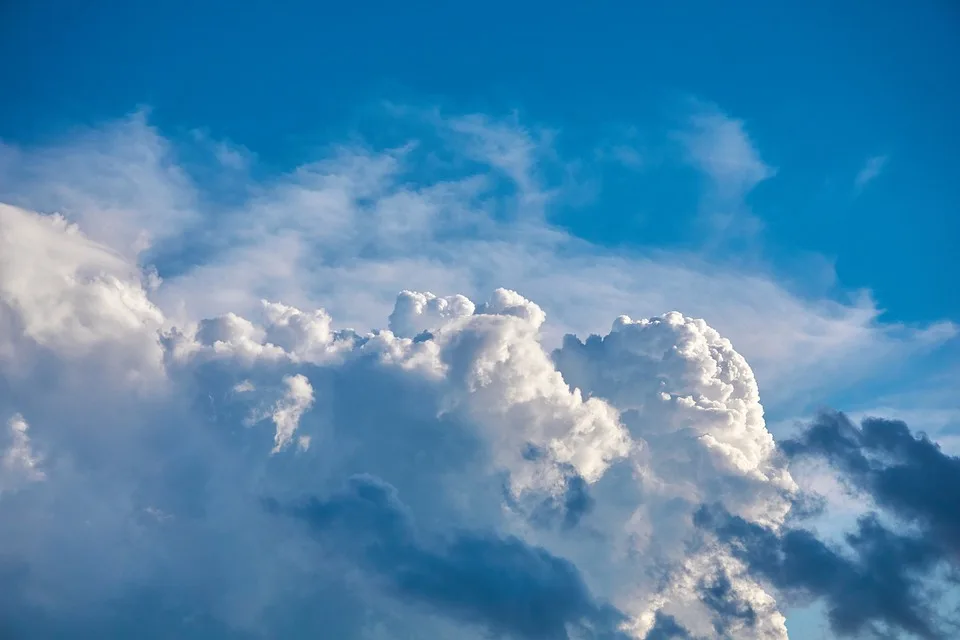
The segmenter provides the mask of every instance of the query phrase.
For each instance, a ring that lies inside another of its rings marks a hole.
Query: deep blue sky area
[[[310,158],[317,147],[357,130],[376,137],[375,108],[381,101],[439,107],[453,112],[518,113],[523,123],[554,128],[564,153],[589,160],[597,141],[615,142],[629,131],[654,148],[681,116],[691,95],[742,121],[766,164],[777,169],[776,177],[761,184],[748,196],[751,209],[764,221],[763,258],[783,269],[798,269],[796,257],[814,252],[834,261],[843,289],[870,288],[891,319],[912,322],[960,318],[960,297],[955,290],[960,232],[960,123],[960,4],[949,0],[768,3],[667,2],[601,3],[488,2],[478,3],[185,2],[43,1],[6,0],[0,8],[0,137],[8,143],[32,144],[148,106],[152,122],[168,135],[200,128],[253,150],[265,166],[286,169]],[[608,169],[600,182],[600,196],[577,214],[566,214],[561,221],[581,235],[603,243],[640,247],[689,244],[686,222],[696,204],[689,175],[654,164],[642,170]],[[872,157],[886,157],[881,174],[862,189],[854,189],[855,177]]]

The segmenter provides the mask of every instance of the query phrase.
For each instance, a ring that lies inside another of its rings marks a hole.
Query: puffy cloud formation
[[[827,604],[838,632],[902,630],[937,634],[926,586],[936,581],[952,533],[948,491],[913,501],[900,487],[934,487],[926,467],[950,477],[952,466],[907,436],[844,428],[778,447],[767,431],[754,370],[723,336],[730,336],[755,367],[767,402],[796,397],[937,346],[956,332],[949,323],[916,329],[880,323],[868,298],[849,304],[804,300],[770,279],[684,256],[614,256],[551,225],[545,217],[558,187],[544,178],[549,137],[477,116],[433,122],[454,148],[411,144],[382,152],[350,147],[259,184],[245,173],[251,166],[212,148],[240,193],[218,194],[199,189],[178,162],[173,145],[138,116],[50,149],[0,149],[7,171],[0,175],[0,197],[25,206],[0,206],[0,585],[0,637],[363,638],[786,638],[785,607],[819,597]],[[797,525],[807,498],[795,481],[797,464],[818,459],[904,526],[867,516],[841,549]],[[698,121],[690,157],[715,184],[716,197],[733,202],[769,173],[737,122]],[[711,164],[715,149],[738,148],[736,166]],[[679,307],[714,324],[673,312],[635,321],[618,313],[653,314]]]
[[[0,273],[3,343],[0,412],[11,417],[3,451],[3,492],[0,496],[0,578],[9,597],[0,607],[3,629],[16,637],[91,636],[268,637],[324,633],[346,638],[408,637],[638,638],[670,636],[783,638],[786,633],[778,601],[735,553],[702,546],[694,518],[701,502],[716,502],[755,527],[780,527],[796,487],[764,424],[756,383],[745,360],[706,323],[673,313],[647,320],[616,319],[609,335],[581,342],[571,336],[552,354],[541,345],[544,310],[516,292],[499,288],[486,302],[403,291],[385,329],[364,333],[336,327],[329,314],[266,301],[253,319],[231,314],[174,324],[151,301],[152,281],[133,264],[60,219],[6,206],[0,209],[5,267]]]

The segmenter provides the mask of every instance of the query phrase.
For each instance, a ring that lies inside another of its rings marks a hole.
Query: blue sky
[[[0,105],[0,138],[11,144],[32,144],[149,107],[151,123],[174,139],[198,128],[253,151],[263,173],[285,171],[310,159],[319,147],[358,133],[375,142],[400,142],[406,131],[383,117],[383,102],[439,108],[454,113],[518,114],[524,124],[556,131],[556,145],[592,193],[555,208],[554,219],[581,237],[620,248],[702,248],[711,240],[690,221],[697,215],[703,183],[668,143],[699,100],[738,120],[773,177],[746,194],[747,205],[764,227],[755,238],[727,249],[725,259],[762,262],[818,295],[838,296],[868,288],[888,321],[914,323],[960,319],[960,297],[954,292],[960,200],[957,109],[959,102],[957,8],[944,0],[909,7],[894,1],[844,5],[815,1],[789,10],[757,2],[731,10],[711,2],[655,3],[575,9],[527,3],[489,3],[478,9],[385,3],[354,8],[330,3],[280,2],[268,9],[255,3],[12,3],[5,10],[0,77],[10,97]],[[625,149],[631,159],[616,162]]]
[[[703,318],[732,340],[757,373],[769,428],[778,437],[822,406],[901,418],[955,446],[960,436],[960,350],[955,325],[959,322],[960,156],[960,7],[948,0],[795,3],[642,2],[583,6],[492,1],[476,7],[453,3],[195,2],[101,2],[7,2],[0,11],[0,201],[45,213],[60,211],[96,240],[123,254],[148,230],[152,243],[125,256],[165,281],[150,297],[167,319],[250,312],[257,298],[275,296],[303,308],[319,306],[364,331],[386,316],[400,288],[464,287],[435,294],[485,296],[496,286],[515,288],[557,320],[552,347],[563,331],[608,333],[612,317],[655,315],[675,309]],[[794,638],[816,637],[821,613],[790,617]]]

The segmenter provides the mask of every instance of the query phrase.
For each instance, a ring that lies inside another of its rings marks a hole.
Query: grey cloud
[[[880,505],[903,519],[923,527],[931,539],[960,562],[960,458],[945,454],[937,444],[923,435],[914,435],[905,422],[878,418],[865,418],[857,428],[842,412],[824,412],[798,438],[783,442],[780,447],[793,458],[817,456],[827,460],[858,489],[867,493]]]
[[[848,555],[820,540],[813,532],[803,529],[789,529],[781,533],[744,520],[718,509],[704,507],[697,514],[698,525],[713,532],[719,540],[730,545],[736,555],[783,592],[806,597],[824,598],[831,626],[838,635],[854,637],[863,633],[907,632],[922,638],[947,638],[925,587],[924,579],[936,568],[939,556],[935,548],[922,538],[898,534],[885,528],[872,516],[861,518],[857,531],[845,537],[852,555]]]
[[[655,618],[654,626],[647,633],[644,640],[695,640],[685,628],[676,621],[675,617],[662,613],[658,613]]]
[[[877,513],[861,516],[854,531],[845,534],[842,547],[824,542],[813,531],[801,528],[774,529],[751,523],[716,506],[701,508],[696,515],[696,523],[733,549],[736,555],[783,592],[804,598],[824,598],[832,628],[839,635],[907,633],[919,638],[947,638],[960,620],[944,611],[940,591],[960,567],[960,459],[945,454],[937,444],[923,435],[914,435],[903,421],[865,418],[858,427],[841,412],[823,412],[794,439],[779,444],[787,456],[795,460],[814,459],[827,461],[851,491],[868,497],[893,524],[886,524]],[[803,509],[810,497],[800,494],[794,498],[798,506],[793,520],[812,515]],[[726,602],[711,603],[714,611],[725,613]]]
[[[595,603],[574,564],[514,537],[503,537],[490,533],[458,531],[436,542],[417,535],[412,515],[399,499],[394,488],[371,476],[352,477],[346,489],[326,499],[313,498],[299,505],[287,506],[268,500],[267,509],[303,520],[325,541],[348,548],[361,555],[363,564],[386,581],[403,597],[484,626],[496,635],[533,639],[567,638],[570,626],[594,638],[627,638],[615,630],[624,617],[617,610]]]

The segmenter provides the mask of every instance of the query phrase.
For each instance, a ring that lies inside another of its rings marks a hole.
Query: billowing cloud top
[[[957,561],[950,491],[915,501],[903,487],[934,488],[928,469],[954,480],[958,462],[903,426],[824,417],[782,448],[767,430],[755,372],[731,342],[704,321],[673,312],[640,320],[609,313],[604,335],[563,337],[584,301],[610,300],[589,310],[592,317],[633,297],[658,305],[664,300],[619,274],[642,271],[688,291],[690,304],[718,287],[757,311],[757,325],[793,341],[785,345],[742,324],[738,330],[769,368],[767,381],[817,385],[771,364],[782,360],[807,372],[827,360],[842,374],[844,349],[871,347],[868,365],[941,343],[953,326],[916,330],[878,325],[873,305],[811,307],[760,276],[744,281],[679,266],[599,256],[538,218],[550,196],[533,169],[534,138],[476,119],[462,119],[449,130],[470,137],[469,152],[508,177],[517,192],[511,200],[488,197],[500,187],[479,176],[413,189],[399,178],[405,150],[338,158],[336,167],[312,165],[250,197],[232,219],[195,220],[196,194],[155,135],[132,147],[131,157],[110,157],[96,136],[53,156],[53,169],[69,166],[74,183],[64,187],[43,157],[23,163],[23,186],[37,180],[44,212],[0,204],[0,592],[0,636],[18,638],[512,638],[543,639],[786,638],[785,608],[822,598],[836,634],[909,632],[928,638],[945,637],[929,598]],[[866,515],[839,546],[798,525],[809,497],[794,479],[811,458],[885,515]],[[733,178],[714,167],[716,181],[735,179],[741,192],[771,173],[749,153]],[[100,156],[101,176],[85,180],[87,147]],[[523,271],[517,291],[485,285]],[[391,312],[378,298],[386,287],[399,292]],[[382,330],[352,329],[376,312]],[[569,298],[566,320],[554,320],[558,298]],[[199,267],[182,266],[191,249],[204,257]],[[722,126],[723,142],[741,135],[739,127]],[[144,132],[136,118],[116,133]],[[163,261],[165,283],[145,263]],[[419,281],[395,286],[408,271]]]
[[[648,320],[617,319],[609,335],[582,343],[571,337],[552,355],[539,342],[544,310],[515,291],[500,289],[479,306],[465,297],[402,291],[386,329],[367,333],[338,328],[327,313],[267,301],[253,320],[232,313],[176,327],[150,302],[149,281],[137,267],[62,219],[6,206],[0,208],[4,266],[0,283],[5,424],[0,527],[6,599],[2,614],[9,629],[125,634],[146,620],[176,634],[270,637],[295,620],[300,630],[338,628],[343,638],[395,635],[550,637],[644,637],[666,616],[697,634],[710,634],[714,619],[701,587],[725,580],[727,597],[762,611],[764,637],[786,635],[776,602],[733,555],[714,549],[689,552],[699,535],[692,517],[700,503],[720,501],[729,512],[768,528],[782,524],[795,486],[765,427],[753,372],[731,345],[703,322],[673,313]]]

